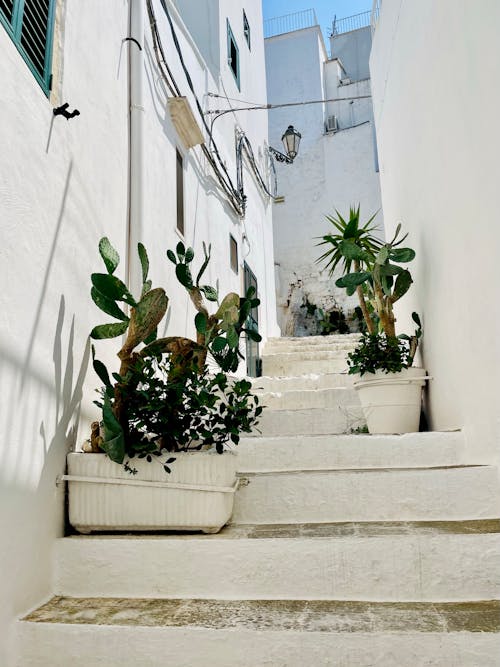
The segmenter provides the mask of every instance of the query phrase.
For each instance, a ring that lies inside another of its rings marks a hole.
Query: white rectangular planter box
[[[175,457],[176,461],[169,465],[171,473],[166,473],[159,461],[134,458],[130,460],[130,467],[138,470],[137,474],[133,475],[125,470],[124,466],[113,462],[105,454],[77,453],[68,454],[68,475],[62,479],[67,479],[69,487],[69,521],[77,531],[87,533],[94,531],[125,531],[187,530],[209,532],[216,532],[226,524],[231,517],[236,486],[236,455],[229,451],[221,455],[209,452],[182,452],[160,457],[162,461],[166,458]]]

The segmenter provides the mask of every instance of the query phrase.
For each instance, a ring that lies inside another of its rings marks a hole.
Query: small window
[[[176,153],[176,206],[177,230],[184,236],[184,173],[183,156],[177,148]]]
[[[230,236],[230,265],[232,270],[238,275],[238,247],[237,242],[231,234]]]
[[[0,0],[0,22],[5,28],[23,58],[46,95],[50,93],[51,75],[51,66],[54,14],[56,0]]]
[[[248,45],[248,48],[251,49],[251,48],[250,26],[245,12],[243,9],[243,30],[246,41]]]
[[[240,79],[239,56],[239,51],[233,34],[228,19],[227,22],[227,37],[228,59],[228,64],[230,68],[233,73],[238,89],[240,89]]]

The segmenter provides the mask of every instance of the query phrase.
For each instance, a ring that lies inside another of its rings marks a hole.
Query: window
[[[0,22],[5,28],[25,61],[47,96],[50,90],[52,43],[55,5],[56,0],[0,0]]]
[[[249,50],[251,47],[250,26],[245,12],[243,9],[243,31]]]
[[[233,34],[228,19],[227,22],[227,37],[228,59],[228,63],[230,68],[234,76],[239,91],[240,89],[240,81],[239,58],[239,51]]]
[[[177,230],[184,236],[184,181],[183,156],[177,148],[176,153],[176,208]]]
[[[230,265],[232,270],[238,275],[238,247],[237,242],[234,237],[230,234]]]

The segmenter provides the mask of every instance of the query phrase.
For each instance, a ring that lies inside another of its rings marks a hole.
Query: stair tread
[[[500,519],[459,520],[451,521],[382,521],[315,523],[287,524],[244,524],[228,525],[216,534],[208,534],[177,532],[161,532],[149,534],[112,534],[72,535],[63,539],[93,541],[100,539],[105,540],[127,539],[134,540],[200,540],[277,539],[315,539],[346,537],[365,538],[385,536],[444,535],[487,534],[500,533]]]
[[[455,603],[335,601],[329,600],[231,600],[185,599],[85,598],[55,597],[24,618],[23,621],[43,623],[161,627],[200,627],[214,629],[246,629],[258,631],[286,631],[348,633],[392,632],[397,633],[422,632],[442,633],[459,632],[500,632],[500,600]]]

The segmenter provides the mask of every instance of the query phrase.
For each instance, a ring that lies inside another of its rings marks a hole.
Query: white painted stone
[[[262,362],[262,371],[264,375],[277,376],[283,376],[298,375],[312,373],[337,373],[347,372],[348,368],[345,355],[337,352],[320,351],[318,352],[305,352],[301,354],[293,353],[277,353],[263,357]]]
[[[312,373],[301,375],[292,375],[285,377],[264,376],[252,379],[253,392],[260,394],[262,392],[283,392],[289,390],[298,390],[319,389],[341,387],[353,387],[354,376],[342,373],[325,372],[327,373]]]
[[[444,432],[442,433],[415,433],[400,435],[299,435],[251,438],[243,437],[238,448],[238,468],[239,472],[252,471],[263,471],[379,468],[407,468],[433,466],[451,466],[471,462],[464,460],[464,438],[461,432]]]
[[[256,436],[261,435],[268,436],[306,434],[318,435],[325,434],[346,433],[353,429],[363,426],[365,422],[359,403],[350,404],[348,396],[346,403],[330,408],[324,408],[316,409],[312,408],[285,410],[271,410],[263,412],[257,428],[254,432]]]
[[[16,667],[40,667],[45,664],[54,667],[130,667],[156,667],[167,662],[176,667],[297,667],[307,664],[317,667],[370,667],[374,665],[386,667],[498,667],[498,656],[500,652],[500,635],[491,633],[471,632],[436,633],[432,632],[392,632],[354,633],[283,631],[271,630],[255,631],[230,627],[226,631],[191,627],[171,628],[92,625],[69,625],[37,623],[20,623],[18,631],[22,652]],[[232,619],[227,618],[229,627]]]
[[[391,533],[363,536],[362,525],[358,536],[314,537],[314,528],[308,536],[249,539],[242,535],[191,536],[158,536],[154,538],[109,538],[104,537],[60,539],[56,545],[55,594],[76,597],[178,598],[239,599],[300,599],[410,601],[459,601],[497,598],[500,594],[500,534],[438,534],[431,528],[413,533],[411,524]]]
[[[301,389],[279,392],[255,392],[259,397],[261,405],[265,406],[266,411],[281,410],[285,409],[289,410],[313,408],[318,409],[330,409],[334,407],[347,406],[359,406],[359,400],[357,392],[353,389],[338,387],[340,388],[299,390]]]
[[[333,471],[258,473],[249,477],[250,483],[239,490],[236,496],[232,522],[237,523],[286,523],[352,521],[454,520],[497,517],[500,505],[500,494],[497,469],[491,466],[471,466],[454,468]]]

